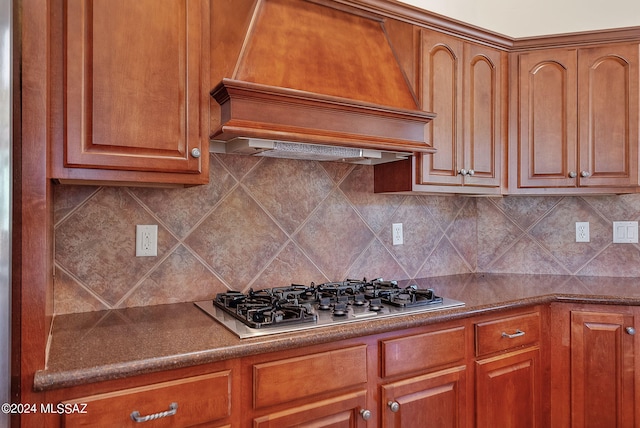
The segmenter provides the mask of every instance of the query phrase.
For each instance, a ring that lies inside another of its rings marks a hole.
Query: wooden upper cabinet
[[[575,50],[555,50],[527,53],[519,56],[519,114],[520,120],[519,147],[519,187],[538,187],[571,186],[575,185],[575,179],[569,177],[570,171],[577,171],[576,147],[577,137],[576,95],[577,91],[576,54]]]
[[[464,105],[463,116],[463,135],[465,147],[463,167],[469,172],[464,178],[465,185],[492,187],[497,187],[501,186],[502,132],[502,94],[507,91],[502,91],[502,59],[503,53],[497,50],[473,44],[467,43],[465,47],[465,63],[464,76],[466,101]]]
[[[437,150],[435,154],[418,154],[410,161],[376,165],[374,171],[374,192],[410,192],[484,194],[498,194],[502,193],[503,130],[507,123],[503,119],[503,98],[506,94],[506,74],[503,70],[507,63],[507,52],[423,28],[420,33],[420,46],[416,48],[420,53],[420,78],[418,83],[422,110],[437,113],[437,117],[425,125],[425,140]]]
[[[209,56],[209,0],[65,0],[64,5],[64,160],[53,172],[60,178],[76,178],[84,176],[61,169],[108,170],[173,173],[168,182],[193,184],[208,181],[208,160]],[[96,175],[94,171],[85,173],[86,178],[104,177],[116,180],[127,177],[146,182],[145,176],[127,174]],[[163,180],[150,174],[150,182]]]
[[[638,186],[638,150],[639,94],[640,75],[638,71],[639,63],[639,45],[635,43],[626,45],[598,47],[578,50],[578,84],[579,160],[578,180],[580,186]]]
[[[433,155],[421,155],[418,183],[435,185],[500,187],[501,164],[501,51],[430,31],[424,29],[422,43],[422,101],[424,110],[436,112],[438,116],[426,126],[426,138],[438,151]]]
[[[510,160],[518,164],[517,183],[511,182],[510,189],[563,188],[590,192],[611,191],[633,191],[638,184],[638,61],[638,43],[577,49],[551,49],[519,54],[518,59],[518,116],[517,157]]]
[[[420,175],[417,181],[421,184],[433,183],[438,184],[461,185],[463,181],[463,177],[457,173],[464,161],[462,143],[462,134],[457,131],[462,129],[463,119],[462,115],[463,75],[463,42],[458,39],[427,30],[424,30],[422,41],[422,106],[424,110],[436,112],[438,117],[425,126],[426,139],[437,151],[437,155],[430,155],[421,157]]]

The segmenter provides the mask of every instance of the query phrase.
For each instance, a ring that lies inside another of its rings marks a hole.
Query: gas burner
[[[287,287],[278,287],[270,289],[270,291],[273,295],[277,296],[282,299],[289,300],[297,300],[305,302],[315,301],[317,292],[314,286],[308,286],[292,284],[291,286]]]
[[[382,310],[383,308],[381,300],[382,299],[376,298],[369,300],[369,307],[371,311],[378,312]]]
[[[317,317],[310,304],[300,304],[294,295],[274,293],[273,290],[261,290],[255,291],[251,289],[246,296],[241,293],[232,291],[225,293],[219,293],[214,301],[215,306],[225,308],[226,312],[253,328],[259,328],[271,325],[279,325],[293,323],[303,323],[316,321]]]
[[[318,304],[318,309],[323,310],[330,310],[331,308],[331,299],[328,297],[324,297],[322,298],[321,298]]]
[[[436,296],[432,289],[420,290],[414,287],[408,287],[395,293],[386,296],[385,300],[390,304],[402,307],[408,307],[441,304],[443,302],[442,297]]]
[[[343,303],[335,303],[333,308],[333,312],[332,312],[334,316],[342,317],[347,315],[347,303],[341,302]]]
[[[370,281],[349,279],[341,282],[329,282],[317,285],[313,282],[309,286],[296,284],[260,290],[251,289],[246,293],[231,291],[217,294],[213,301],[195,302],[198,306],[218,320],[241,337],[251,337],[272,332],[291,331],[319,326],[400,315],[406,313],[420,312],[464,305],[460,302],[436,296],[433,289],[419,289],[414,284],[404,288],[399,287],[397,281],[385,281],[381,277]],[[248,329],[249,331],[268,330],[264,333],[239,334],[239,330]]]
[[[366,296],[363,294],[358,294],[354,296],[354,299],[352,303],[355,306],[364,306],[366,303]]]

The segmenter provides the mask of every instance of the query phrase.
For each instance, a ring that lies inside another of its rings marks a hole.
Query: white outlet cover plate
[[[576,229],[576,235],[575,242],[590,242],[589,226],[589,222],[577,222],[575,223]]]
[[[157,245],[158,225],[136,225],[136,257],[157,256]]]
[[[613,243],[638,243],[638,221],[613,221]]]
[[[392,226],[392,235],[393,245],[403,245],[403,234],[402,223],[393,223]]]

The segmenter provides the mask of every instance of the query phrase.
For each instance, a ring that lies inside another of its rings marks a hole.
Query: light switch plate
[[[638,243],[638,221],[613,221],[613,243]]]

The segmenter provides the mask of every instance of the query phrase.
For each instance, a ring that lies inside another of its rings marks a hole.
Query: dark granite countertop
[[[35,374],[34,390],[41,391],[208,363],[242,356],[312,345],[461,318],[495,310],[559,301],[632,305],[640,305],[640,278],[582,277],[545,275],[469,274],[430,278],[416,282],[420,288],[432,287],[441,295],[465,302],[464,307],[377,320],[364,320],[360,322],[256,338],[240,339],[191,303],[183,303],[63,315],[54,317],[47,367]]]

